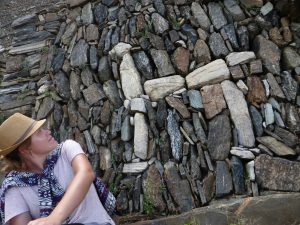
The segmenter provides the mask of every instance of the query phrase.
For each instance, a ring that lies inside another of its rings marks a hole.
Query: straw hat
[[[6,120],[4,121],[0,127],[0,155],[4,156],[8,154],[18,147],[20,145],[28,138],[45,123],[45,119],[38,121],[32,119],[24,115],[19,113],[15,113]]]

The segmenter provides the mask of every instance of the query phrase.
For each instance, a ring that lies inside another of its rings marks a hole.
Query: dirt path
[[[63,2],[63,0],[0,0],[0,45],[2,45],[6,47],[10,45],[10,35],[9,35],[11,31],[10,26],[11,22],[17,18],[25,15],[28,14],[36,12],[44,8],[47,8],[54,4],[58,2]]]

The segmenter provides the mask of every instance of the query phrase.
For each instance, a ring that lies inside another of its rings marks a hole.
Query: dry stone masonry
[[[104,0],[100,1],[68,0],[52,7],[18,19],[11,24],[14,31],[11,47],[0,46],[0,115],[2,120],[15,112],[20,112],[38,119],[46,118],[54,136],[61,141],[71,138],[79,142],[88,154],[94,168],[103,178],[117,198],[117,212],[123,215],[134,213],[162,215],[179,213],[210,204],[213,199],[232,195],[257,196],[272,192],[300,192],[300,90],[300,25],[281,15],[275,3],[271,1],[228,0],[205,3],[201,1],[179,0]]]

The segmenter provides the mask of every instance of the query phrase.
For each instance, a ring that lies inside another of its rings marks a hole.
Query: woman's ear
[[[23,142],[18,148],[18,152],[19,150],[20,155],[25,155],[23,156],[27,155],[31,155],[31,145],[30,141],[27,141]]]

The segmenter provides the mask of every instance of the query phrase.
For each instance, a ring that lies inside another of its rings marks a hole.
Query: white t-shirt
[[[14,217],[22,213],[29,211],[33,219],[40,218],[38,191],[37,185],[32,187],[13,187],[8,190],[5,195],[5,225],[9,225],[9,220]],[[69,217],[71,223],[108,223],[115,224],[104,208],[98,197],[97,193],[93,184],[92,184],[85,198]],[[85,154],[79,144],[72,140],[66,140],[63,145],[61,151],[61,155],[57,161],[53,171],[60,185],[66,190],[74,176],[73,170],[71,166],[71,163],[75,156],[79,154]]]

